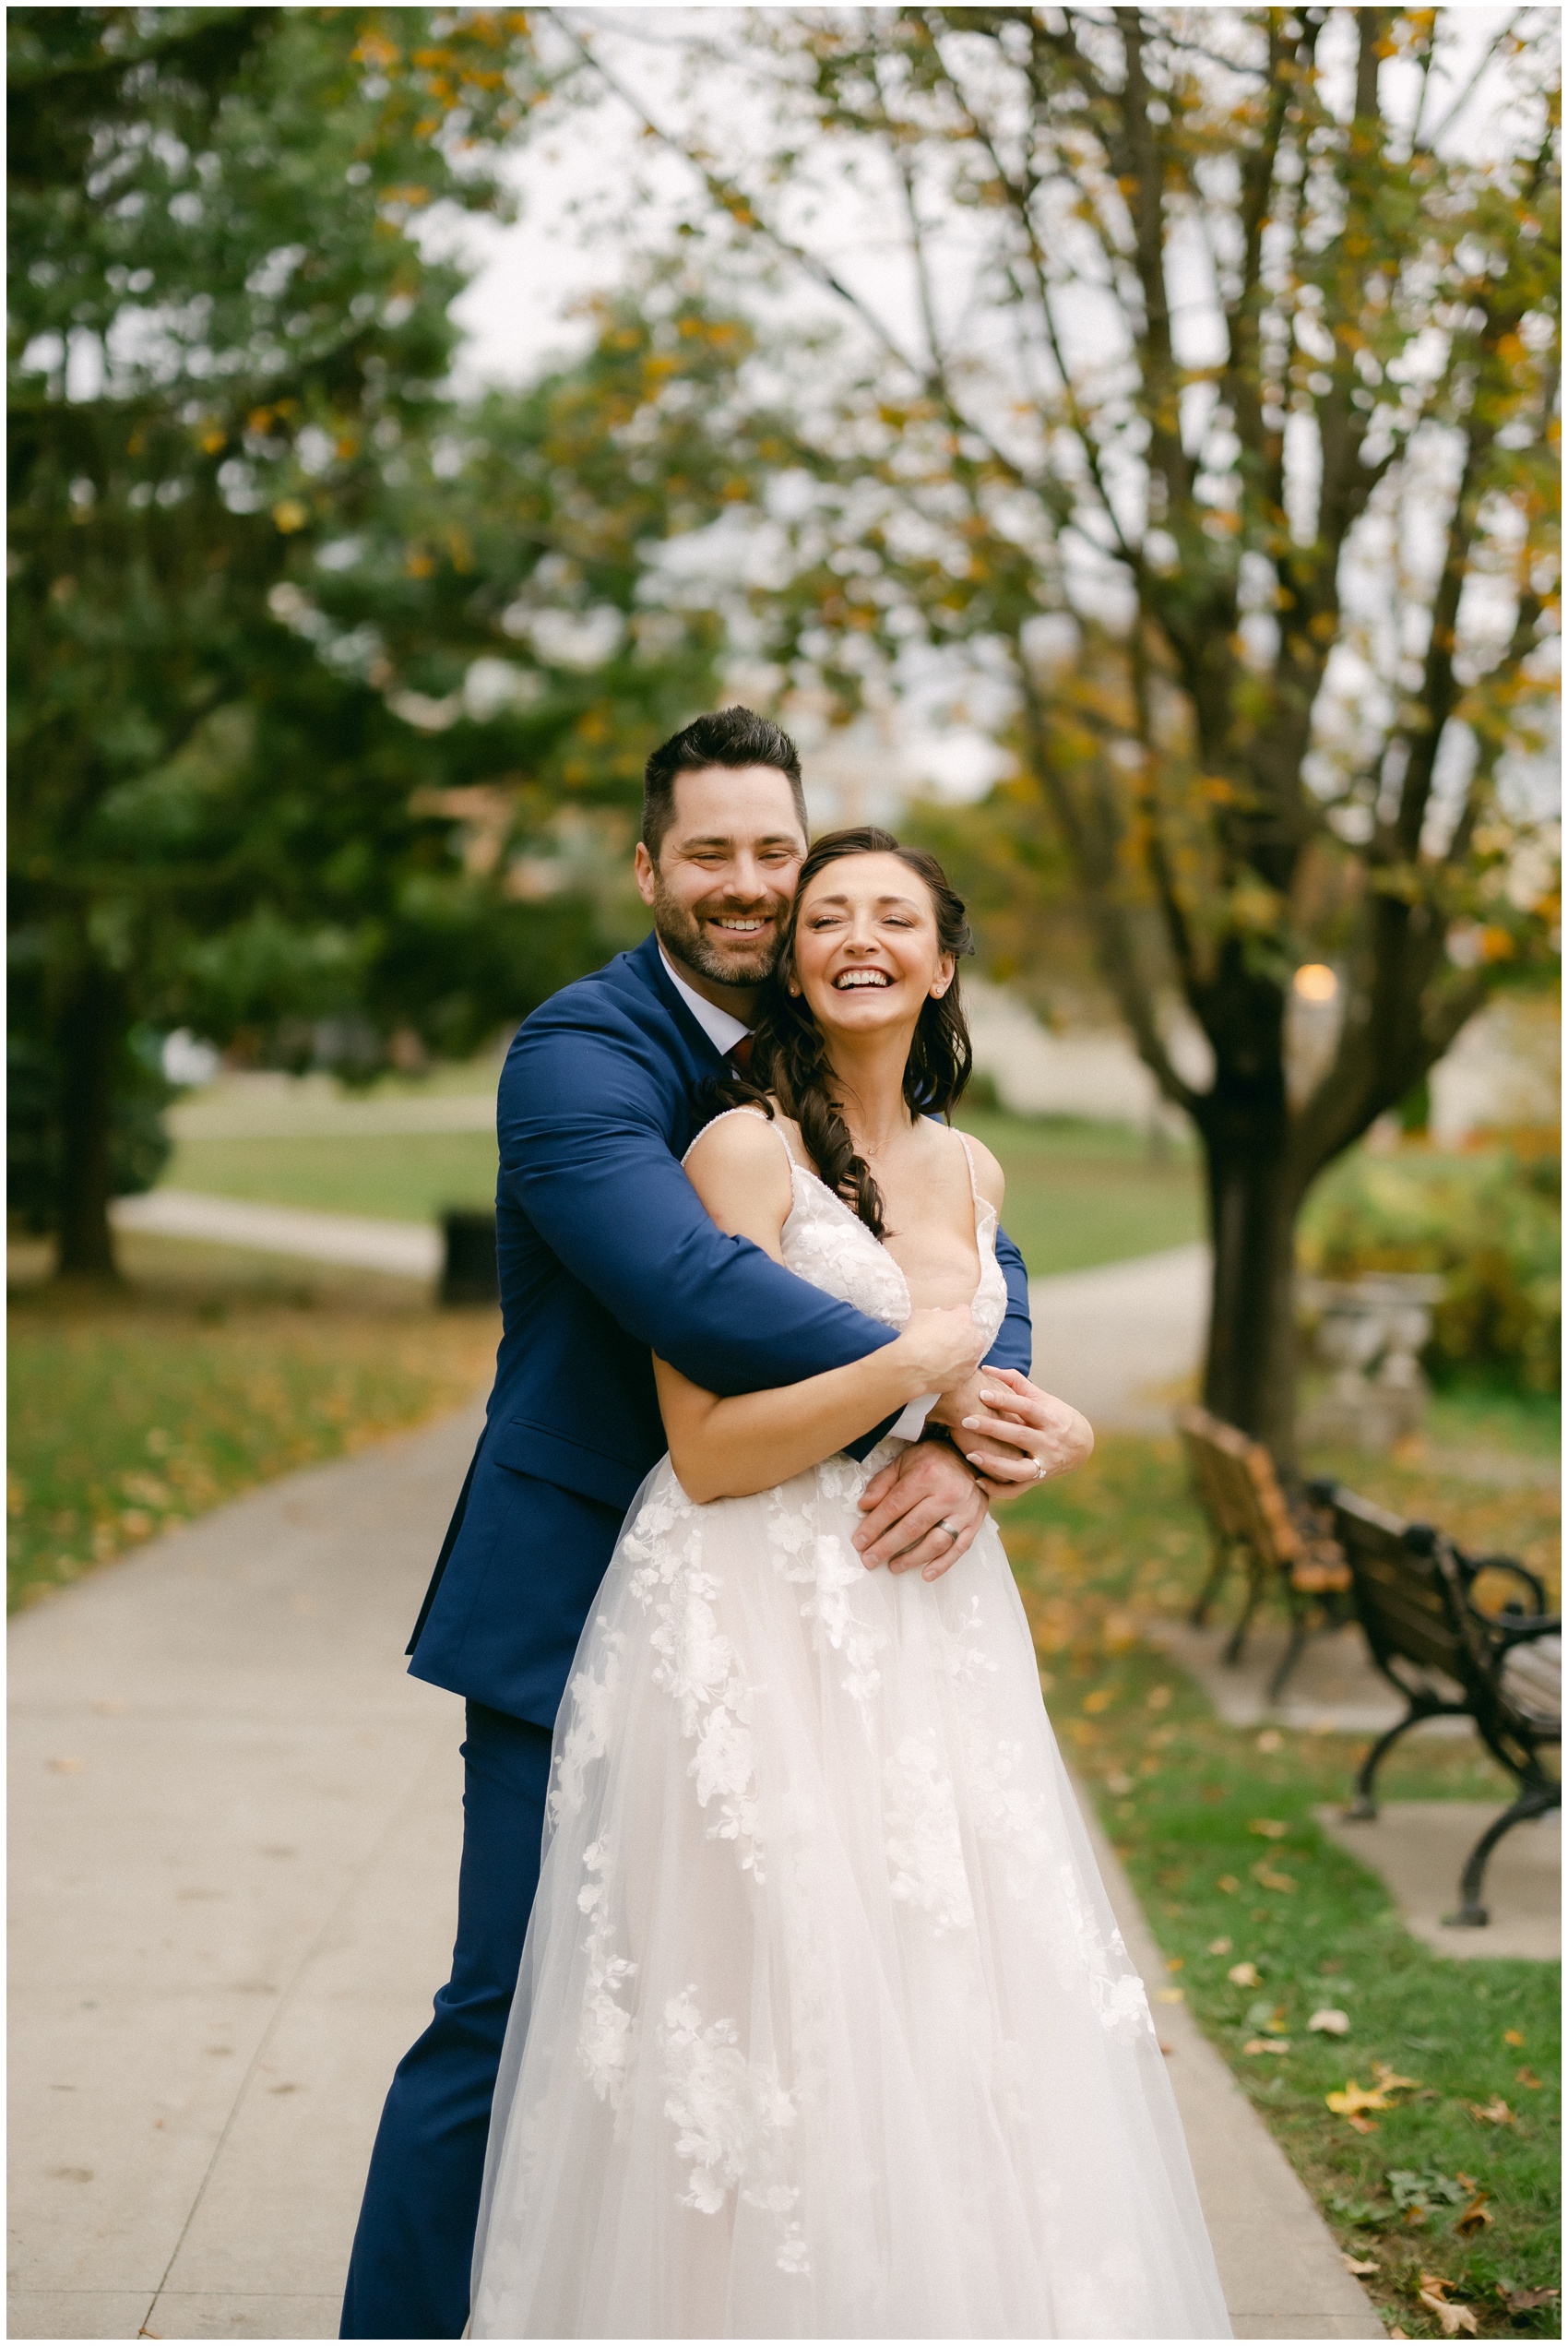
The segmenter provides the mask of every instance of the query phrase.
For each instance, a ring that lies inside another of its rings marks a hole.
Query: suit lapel
[[[650,990],[672,1020],[693,1065],[688,1071],[690,1081],[700,1082],[723,1070],[728,1063],[688,1008],[671,980],[653,933],[627,959],[643,983]]]

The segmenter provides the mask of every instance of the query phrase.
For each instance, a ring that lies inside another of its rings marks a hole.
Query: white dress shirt
[[[753,1031],[746,1024],[701,995],[679,974],[659,939],[659,950],[666,971],[680,996],[721,1056],[728,1057],[738,1042]],[[938,1396],[934,1394],[920,1397],[907,1404],[888,1432],[890,1435],[912,1442],[920,1437],[928,1415]]]
[[[728,1056],[739,1042],[751,1032],[750,1027],[700,994],[679,974],[659,939],[659,950],[667,973],[684,1004],[722,1056]]]

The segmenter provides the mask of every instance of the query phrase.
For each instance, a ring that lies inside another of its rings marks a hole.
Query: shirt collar
[[[677,971],[659,940],[659,950],[665,971],[683,1002],[721,1056],[727,1056],[739,1042],[752,1031],[747,1025],[698,994]]]

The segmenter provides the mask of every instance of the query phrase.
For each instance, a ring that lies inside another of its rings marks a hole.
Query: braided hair
[[[974,951],[964,905],[933,854],[900,844],[892,834],[873,826],[827,833],[814,845],[802,863],[779,960],[765,989],[747,1071],[720,1080],[712,1090],[715,1107],[760,1105],[771,1119],[774,1101],[796,1124],[822,1180],[844,1200],[879,1240],[886,1234],[882,1197],[868,1164],[856,1151],[836,1092],[825,1039],[802,995],[790,994],[799,911],[813,879],[837,860],[866,853],[894,854],[921,880],[932,902],[940,949],[956,959]],[[972,1050],[956,971],[941,998],[928,996],[922,1005],[904,1073],[902,1092],[910,1115],[948,1115],[969,1082]]]

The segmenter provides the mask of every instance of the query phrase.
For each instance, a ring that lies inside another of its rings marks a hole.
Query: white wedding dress
[[[900,1446],[887,1442],[861,1465],[842,1455],[758,1495],[695,1506],[663,1459],[635,1501],[582,1640],[556,1729],[545,1853],[498,2085],[475,2256],[474,2337],[1229,2337],[1229,2327],[1146,1993],[1114,1923],[1042,1704],[1030,1634],[995,1526],[939,1581],[864,1569],[850,1543],[865,1482]],[[793,1203],[781,1251],[800,1277],[894,1326],[911,1309],[903,1272],[856,1216],[792,1155]],[[991,1209],[976,1198],[981,1275],[973,1310],[992,1339],[1006,1308]]]

